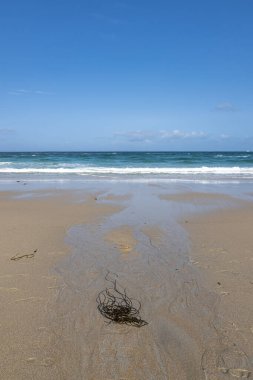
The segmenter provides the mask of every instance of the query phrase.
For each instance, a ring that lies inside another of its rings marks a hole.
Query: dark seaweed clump
[[[141,303],[128,297],[126,293],[126,288],[122,292],[118,287],[116,279],[112,280],[108,278],[109,272],[105,278],[109,282],[111,282],[113,286],[102,291],[98,295],[96,300],[98,305],[97,307],[102,316],[109,320],[108,324],[109,323],[113,323],[124,324],[136,327],[142,327],[148,324],[145,320],[141,319],[139,314],[141,307]]]

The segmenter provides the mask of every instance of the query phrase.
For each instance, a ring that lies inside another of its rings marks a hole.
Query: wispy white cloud
[[[220,137],[222,139],[228,139],[231,137],[229,135],[225,134],[221,134]]]
[[[228,112],[232,112],[237,110],[237,108],[231,103],[227,101],[219,103],[215,106],[215,110],[217,111]]]
[[[201,131],[193,131],[187,132],[176,129],[171,131],[163,130],[162,132],[161,130],[159,134],[162,139],[172,139],[176,138],[179,139],[198,138],[204,138],[208,136],[205,132]]]
[[[15,95],[19,96],[24,95],[48,95],[51,93],[44,91],[40,90],[36,90],[20,89],[16,89],[14,90],[8,91],[8,94],[11,95]]]
[[[114,135],[115,138],[122,138],[130,142],[145,142],[147,143],[153,140],[154,136],[154,132],[150,131],[141,130],[137,130],[135,131],[130,131],[120,132],[116,132]]]
[[[183,131],[176,129],[172,130],[164,130],[154,131],[140,130],[120,132],[116,132],[114,135],[115,138],[120,138],[126,140],[130,142],[142,142],[147,143],[170,140],[181,139],[198,139],[207,138],[209,135],[202,131]]]

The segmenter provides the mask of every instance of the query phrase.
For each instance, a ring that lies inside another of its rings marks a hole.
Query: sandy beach
[[[192,264],[199,268],[205,285],[218,296],[217,313],[217,319],[213,323],[217,329],[220,345],[217,357],[212,358],[212,353],[207,350],[205,354],[209,356],[207,360],[212,360],[217,365],[219,370],[227,376],[243,378],[252,378],[247,370],[252,370],[253,348],[253,308],[252,295],[253,279],[252,275],[253,263],[252,247],[253,243],[252,231],[253,219],[253,209],[252,204],[243,204],[240,209],[224,210],[190,219],[186,227],[191,238],[192,244]]]
[[[0,289],[1,303],[0,316],[1,351],[0,378],[9,380],[32,379],[44,380],[48,379],[99,380],[109,379],[134,380],[138,379],[217,380],[252,377],[253,344],[252,267],[253,263],[252,246],[253,203],[249,200],[245,201],[228,194],[194,191],[167,194],[166,188],[145,185],[135,186],[121,193],[107,189],[99,191],[82,190],[62,191],[4,192],[0,196],[0,253]],[[131,298],[140,302],[140,318],[147,323],[140,328],[125,324],[108,323],[98,310],[97,295],[111,285],[115,279],[119,288]]]
[[[115,211],[115,207],[107,205],[96,205],[96,194],[92,195],[87,193],[79,199],[78,194],[54,191],[49,194],[45,192],[32,193],[34,196],[23,199],[19,199],[20,193],[0,193],[0,207],[1,211],[0,224],[1,237],[0,242],[0,261],[1,271],[0,278],[1,314],[0,325],[1,343],[0,348],[1,352],[0,379],[49,379],[58,378],[53,367],[54,362],[51,356],[45,356],[45,350],[51,349],[52,337],[48,330],[48,306],[49,301],[63,285],[60,278],[53,270],[54,265],[70,252],[70,248],[64,243],[65,234],[71,225],[79,223],[89,223],[93,220],[98,220]]]
[[[34,1],[1,1],[0,12],[1,69],[0,92],[0,380],[253,380],[253,77],[252,22],[253,0],[201,1],[82,0]]]

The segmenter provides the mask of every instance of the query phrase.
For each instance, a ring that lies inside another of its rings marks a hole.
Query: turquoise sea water
[[[29,152],[18,152],[13,153],[0,153],[0,180],[13,179],[57,180],[82,179],[88,180],[95,179],[120,180],[137,180],[156,179],[172,181],[176,180],[197,181],[208,181],[253,180],[253,152]]]

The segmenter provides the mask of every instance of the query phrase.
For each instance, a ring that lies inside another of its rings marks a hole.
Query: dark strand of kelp
[[[142,319],[139,314],[141,307],[141,303],[128,297],[126,293],[126,288],[122,293],[118,288],[116,279],[112,280],[108,279],[109,271],[105,278],[105,279],[113,284],[113,287],[107,288],[99,293],[96,300],[98,305],[97,308],[104,318],[108,319],[110,323],[115,322],[113,323],[124,324],[140,328],[148,324],[149,323]],[[136,305],[134,307],[133,301]]]
[[[34,253],[20,255],[18,254],[10,258],[10,260],[16,261],[24,258],[29,258],[29,259],[34,257],[36,252],[38,251],[37,249],[32,252]]]

